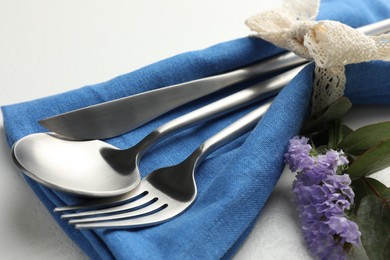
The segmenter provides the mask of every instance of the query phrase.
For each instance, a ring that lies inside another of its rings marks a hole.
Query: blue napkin
[[[194,205],[182,215],[169,222],[150,228],[134,230],[76,230],[59,218],[59,214],[52,213],[54,218],[68,235],[93,259],[136,259],[140,258],[165,259],[190,259],[195,258],[210,259],[231,257],[246,238],[262,208],[270,195],[283,169],[283,156],[289,139],[298,133],[310,106],[311,89],[313,66],[307,66],[278,96],[266,115],[253,131],[211,154],[198,170],[196,177],[199,190],[199,195]],[[41,119],[78,108],[130,95],[155,88],[195,79],[231,70],[276,54],[283,51],[255,37],[247,37],[215,45],[207,49],[182,54],[159,62],[100,84],[85,87],[73,91],[28,102],[2,107],[5,129],[10,146],[24,136],[32,133],[46,131],[36,122]],[[141,163],[141,171],[144,175],[159,167],[174,164],[182,160],[194,149],[210,136],[259,105],[258,104],[177,134],[154,148],[146,155]],[[390,104],[389,62],[370,62],[368,63],[348,66],[346,94],[354,104]],[[334,19],[356,27],[390,17],[390,0],[323,0],[318,19]],[[118,147],[123,148],[133,145],[153,129],[165,122],[228,93],[223,92],[192,103],[171,112],[125,135],[107,140]],[[45,188],[30,179],[25,178],[51,213],[54,207],[75,202],[74,198]]]

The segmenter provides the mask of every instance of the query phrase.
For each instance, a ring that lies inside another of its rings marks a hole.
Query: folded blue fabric
[[[54,218],[69,236],[93,259],[136,259],[140,258],[189,259],[193,258],[212,259],[232,256],[246,237],[279,178],[283,168],[283,155],[289,139],[298,133],[305,117],[309,112],[313,66],[311,65],[305,68],[278,96],[266,115],[253,131],[210,155],[197,171],[196,179],[198,184],[199,194],[195,204],[181,216],[171,221],[154,227],[135,230],[106,230],[78,231],[59,218],[59,214],[52,213]],[[231,70],[279,53],[281,50],[257,38],[247,37],[219,44],[204,50],[186,53],[156,63],[141,69],[100,84],[86,87],[58,95],[23,103],[2,107],[5,128],[10,146],[22,137],[32,133],[46,131],[36,122],[43,118],[75,109],[152,89],[199,78]],[[185,158],[194,149],[210,136],[259,105],[258,104],[177,134],[154,148],[146,155],[141,163],[141,171],[144,175],[159,167],[175,164]],[[347,66],[347,83],[346,94],[356,104],[390,104],[389,64],[381,61]],[[386,0],[323,0],[318,19],[330,19],[337,20],[356,27],[390,17],[390,2]],[[107,140],[110,143],[122,148],[133,145],[157,126],[227,93],[225,92],[208,97],[175,110],[125,135]],[[28,183],[51,212],[54,207],[75,202],[75,198],[47,189],[27,178]]]

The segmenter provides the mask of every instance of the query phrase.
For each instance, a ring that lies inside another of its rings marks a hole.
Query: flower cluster
[[[330,150],[324,155],[311,156],[310,153],[312,148],[308,143],[308,138],[303,138],[295,137],[290,140],[290,145],[288,151],[285,156],[285,160],[291,171],[297,172],[296,179],[293,184],[293,191],[295,195],[305,240],[312,253],[321,259],[347,259],[346,252],[353,246],[360,244],[360,233],[356,224],[349,220],[345,212],[349,210],[354,201],[354,193],[350,187],[351,181],[348,175],[338,172],[349,163],[342,152]]]

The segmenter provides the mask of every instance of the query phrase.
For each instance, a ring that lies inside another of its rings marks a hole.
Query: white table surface
[[[97,83],[179,53],[203,48],[225,41],[248,35],[250,30],[244,25],[244,20],[258,12],[278,6],[282,0],[266,1],[252,0],[248,1],[230,0],[190,1],[170,0],[118,1],[86,0],[81,1],[71,0],[66,1],[40,0],[0,0],[0,106],[29,100],[63,92],[89,84]],[[0,126],[0,230],[0,259],[87,259],[85,255],[61,230],[27,184],[19,170],[12,164],[5,138],[2,120]],[[282,177],[249,237],[235,257],[237,259],[311,259],[302,239],[298,220],[292,201],[290,190],[293,177],[292,173],[285,173]],[[354,128],[366,124],[390,119],[390,107],[355,107],[346,120]]]

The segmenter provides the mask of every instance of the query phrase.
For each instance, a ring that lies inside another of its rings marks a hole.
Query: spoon
[[[138,164],[142,155],[158,142],[182,129],[204,121],[212,119],[265,98],[275,95],[284,86],[301,70],[302,66],[245,89],[179,117],[159,127],[153,131],[133,147],[123,150],[99,140],[81,141],[71,140],[53,133],[38,133],[29,135],[16,142],[12,148],[12,156],[16,165],[28,176],[40,183],[52,189],[81,196],[92,197],[109,197],[123,194],[132,190],[140,183],[140,174]]]
[[[114,151],[120,154],[121,150],[107,143],[98,140],[84,141],[74,141],[66,139],[54,133],[35,133],[27,136],[16,142],[12,148],[11,153],[15,164],[28,176],[38,182],[52,189],[87,197],[104,197],[113,196],[124,193],[136,187],[140,181],[140,176],[135,170],[130,168],[131,164],[127,170],[119,166],[112,165],[114,158],[105,158],[105,151]]]

